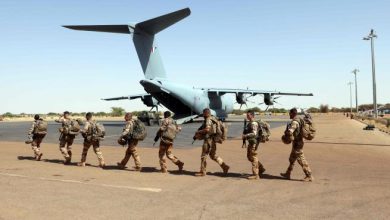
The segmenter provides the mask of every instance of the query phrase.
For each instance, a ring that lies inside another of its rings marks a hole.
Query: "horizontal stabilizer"
[[[186,8],[167,14],[148,20],[141,22],[136,24],[136,29],[140,29],[152,35],[156,34],[162,30],[176,23],[186,17],[190,15],[191,12],[189,8]]]
[[[65,25],[67,26],[63,26],[63,27],[75,30],[92,31],[102,32],[119,33],[126,34],[130,34],[129,28],[128,25],[73,25]]]

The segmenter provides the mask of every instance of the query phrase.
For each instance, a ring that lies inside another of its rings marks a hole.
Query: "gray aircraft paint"
[[[242,100],[244,94],[253,96],[259,94],[263,95],[272,101],[275,94],[282,95],[289,95],[310,96],[313,94],[285,93],[270,91],[231,89],[202,89],[173,82],[168,79],[166,74],[156,41],[156,34],[161,31],[190,15],[191,11],[187,8],[177,11],[135,24],[123,25],[101,25],[63,26],[71,29],[78,30],[131,34],[133,42],[146,79],[139,81],[144,88],[147,94],[131,96],[126,96],[104,99],[108,101],[114,100],[142,98],[143,103],[150,107],[155,107],[159,104],[163,105],[174,113],[177,119],[182,119],[179,123],[188,121],[197,116],[202,114],[203,108],[210,108],[212,114],[220,118],[226,118],[228,114],[232,112],[235,101]],[[264,102],[269,105],[271,101]],[[240,95],[240,99],[236,98]]]

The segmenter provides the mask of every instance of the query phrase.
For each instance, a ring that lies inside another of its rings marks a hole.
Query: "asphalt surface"
[[[290,181],[281,177],[279,173],[285,171],[289,163],[288,159],[291,151],[291,146],[283,144],[280,140],[284,127],[273,128],[270,141],[260,146],[259,157],[266,170],[259,180],[250,181],[245,178],[251,173],[251,165],[246,156],[247,150],[241,148],[241,141],[237,139],[229,140],[218,146],[217,154],[230,166],[229,174],[224,177],[218,164],[210,159],[207,160],[207,177],[195,177],[194,173],[199,171],[201,147],[173,149],[174,155],[184,162],[184,172],[179,173],[173,163],[167,161],[169,173],[163,174],[159,172],[158,148],[138,148],[143,169],[140,173],[133,170],[134,161],[130,160],[125,170],[119,170],[115,164],[123,158],[126,149],[114,147],[101,148],[107,165],[104,169],[98,167],[98,161],[91,148],[87,158],[87,167],[79,167],[75,165],[80,159],[82,147],[79,143],[73,146],[73,164],[65,166],[57,143],[44,143],[41,147],[43,154],[42,161],[35,161],[30,147],[21,141],[13,142],[0,141],[0,220],[17,219],[198,219],[368,219],[390,219],[390,135],[377,131],[363,131],[364,124],[339,115],[324,115],[314,116],[318,132],[316,138],[305,143],[304,154],[313,172],[314,182],[307,183],[300,181],[304,176],[301,166],[296,164]]]
[[[27,132],[31,125],[31,122],[0,122],[0,141],[25,141],[27,138]],[[193,145],[191,145],[194,132],[201,126],[200,122],[191,123],[182,125],[182,131],[177,136],[175,143],[175,147],[192,147],[201,146],[202,142],[197,140]],[[112,121],[103,121],[102,123],[106,130],[106,139],[100,143],[104,146],[118,146],[117,141],[125,124],[124,122]],[[53,122],[49,122],[48,127],[48,133],[43,141],[46,143],[58,143],[59,134],[58,129],[60,128],[60,124]],[[243,122],[233,121],[227,121],[228,129],[228,138],[231,139],[239,137],[241,135],[243,127]],[[147,126],[148,137],[143,141],[139,143],[139,146],[144,147],[149,147],[153,145],[155,135],[159,127],[156,125],[152,126]],[[269,121],[271,128],[283,126],[288,122],[286,121]],[[74,144],[81,144],[83,140],[82,136],[78,135],[75,140]]]

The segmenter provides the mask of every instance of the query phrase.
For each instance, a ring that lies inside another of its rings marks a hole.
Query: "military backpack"
[[[145,126],[142,121],[141,121],[138,119],[135,120],[134,121],[133,129],[132,132],[129,134],[129,138],[132,139],[141,141],[145,139],[147,135],[146,127]]]
[[[227,135],[228,129],[225,123],[224,123],[216,118],[212,117],[211,120],[213,124],[212,129],[212,134],[214,135],[214,139],[216,142],[221,144],[222,143],[227,139]]]
[[[260,120],[259,120],[255,122],[259,123],[258,124],[258,134],[256,139],[261,142],[264,143],[268,141],[271,134],[270,130],[270,126],[267,122]]]
[[[299,135],[301,135],[304,139],[309,140],[313,140],[315,137],[316,133],[316,129],[314,123],[311,118],[306,116],[302,119],[303,118],[298,118],[300,119],[294,121],[297,121],[299,124],[299,129],[300,127]]]
[[[161,137],[163,139],[167,139],[171,141],[173,141],[175,138],[178,132],[177,126],[176,122],[173,122],[168,125],[166,130],[162,132]]]
[[[46,135],[47,133],[48,123],[45,121],[41,120],[37,120],[33,133],[34,134],[42,135]]]

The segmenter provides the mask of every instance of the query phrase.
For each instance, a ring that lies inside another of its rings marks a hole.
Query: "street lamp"
[[[377,106],[376,89],[375,66],[375,62],[374,51],[374,38],[377,38],[377,35],[375,34],[373,29],[371,29],[370,34],[366,37],[363,38],[363,40],[370,40],[371,42],[371,50],[372,68],[373,88],[373,96],[374,112],[374,116],[376,119],[378,115]]]
[[[354,83],[350,82],[348,84],[350,88],[350,113],[352,116],[352,84]]]
[[[354,69],[352,72],[355,76],[355,98],[356,110],[356,114],[358,114],[358,96],[357,81],[357,72],[359,72],[359,71],[358,69]]]

